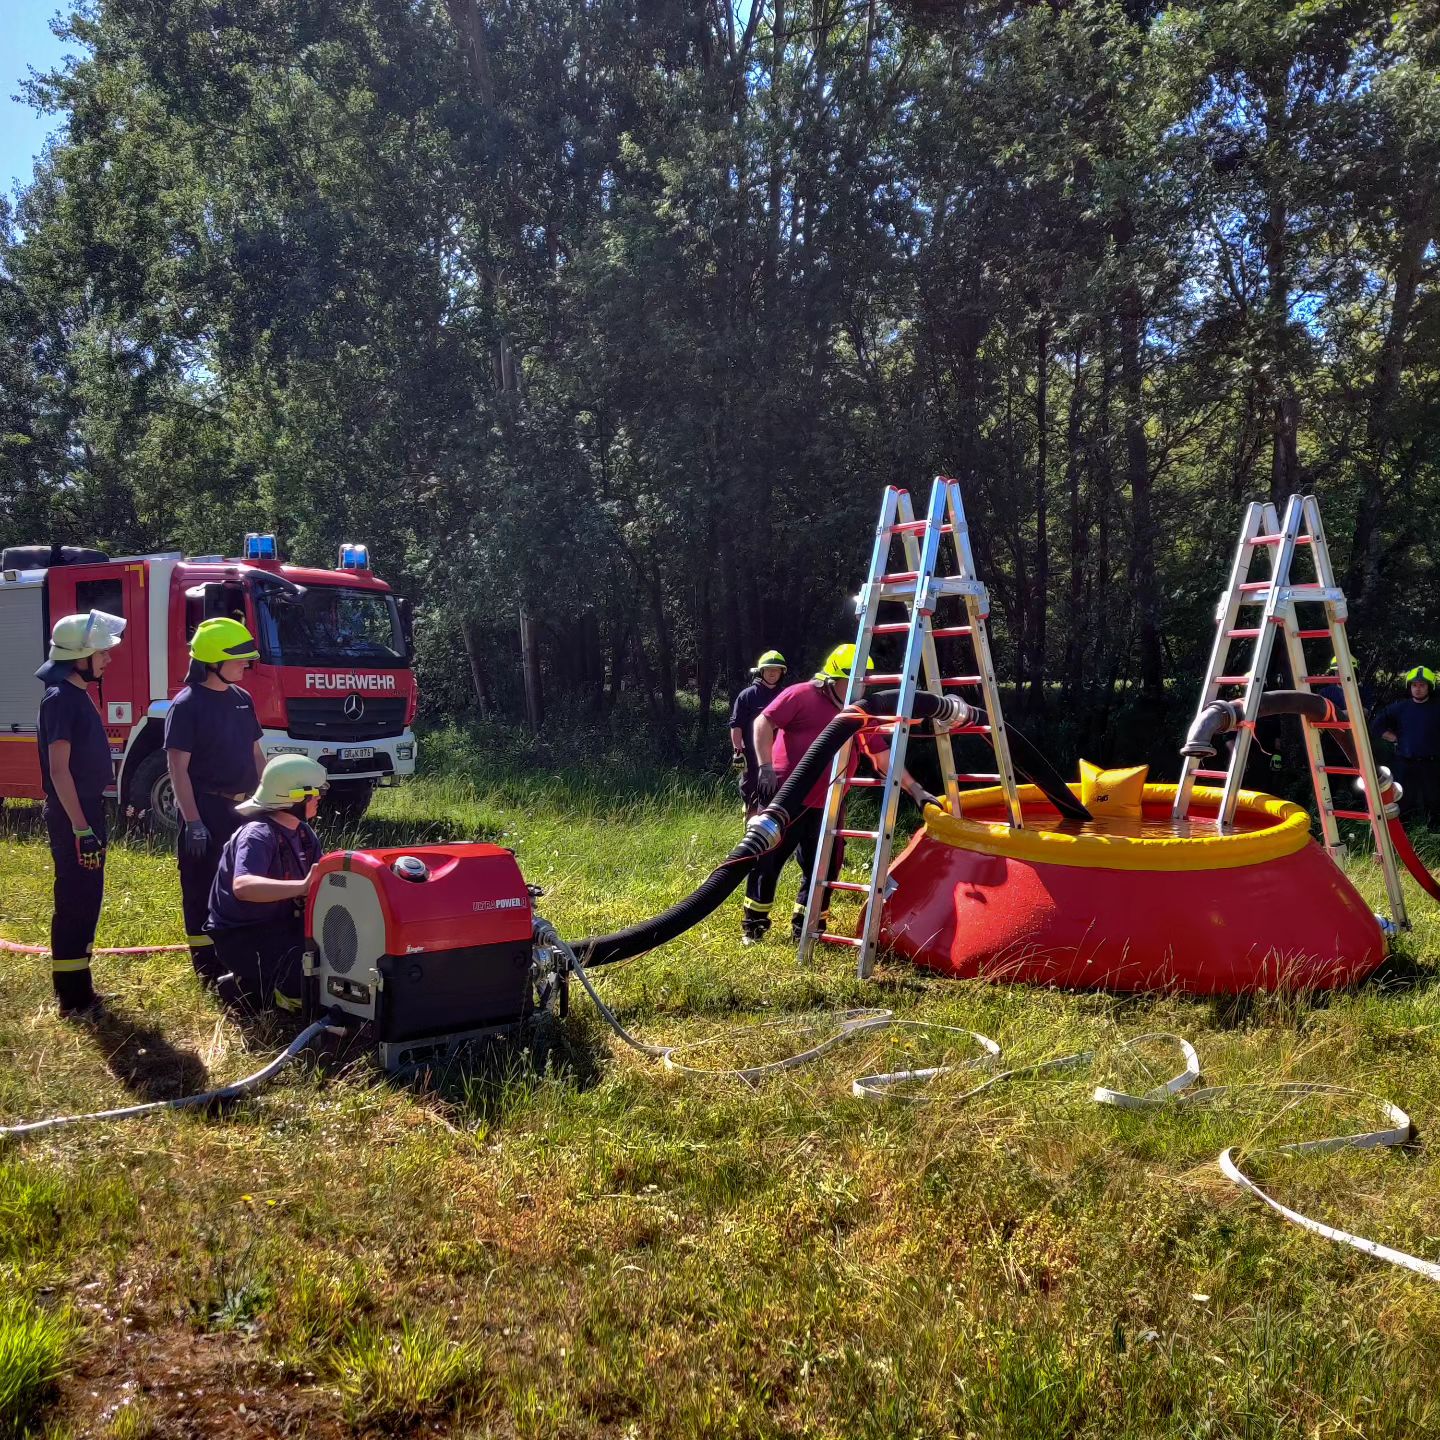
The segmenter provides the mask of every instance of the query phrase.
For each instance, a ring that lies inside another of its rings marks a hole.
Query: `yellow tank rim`
[[[1301,850],[1310,840],[1310,816],[1301,806],[1259,792],[1241,791],[1238,810],[1271,821],[1262,829],[1191,838],[1154,838],[1012,829],[1006,823],[970,819],[970,812],[1004,805],[1003,791],[997,786],[962,792],[960,817],[935,806],[925,808],[925,828],[928,838],[957,848],[1040,864],[1132,871],[1196,871],[1236,868],[1270,862]],[[1174,800],[1176,785],[1146,784],[1143,794],[1144,803],[1169,806]],[[1046,804],[1042,792],[1031,784],[1018,787],[1022,804]],[[1218,806],[1223,795],[1219,789],[1195,786],[1194,799]],[[1078,784],[1068,787],[1078,795]]]

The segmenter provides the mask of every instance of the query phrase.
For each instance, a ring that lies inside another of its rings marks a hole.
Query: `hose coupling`
[[[1183,757],[1208,758],[1216,753],[1213,737],[1235,728],[1240,718],[1238,707],[1234,702],[1218,700],[1209,703],[1198,713],[1180,750]]]
[[[743,843],[751,844],[758,853],[764,853],[778,846],[782,831],[781,825],[768,810],[753,817],[748,823]]]
[[[935,734],[942,734],[957,726],[966,727],[976,722],[977,710],[959,696],[944,696],[939,698],[939,706],[931,721]]]

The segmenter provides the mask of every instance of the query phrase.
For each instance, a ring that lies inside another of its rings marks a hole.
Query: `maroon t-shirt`
[[[778,731],[773,749],[773,761],[779,783],[783,784],[815,740],[840,711],[824,689],[806,680],[788,687],[764,709],[763,714]],[[882,735],[868,736],[862,732],[850,749],[847,776],[854,776],[862,749],[869,755],[883,753],[889,746]],[[804,799],[807,806],[818,807],[823,804],[829,777],[828,769]]]

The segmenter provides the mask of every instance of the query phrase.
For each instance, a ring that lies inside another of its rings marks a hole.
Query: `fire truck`
[[[257,638],[260,656],[241,682],[255,703],[265,754],[310,754],[330,771],[330,809],[341,819],[359,818],[377,787],[413,775],[417,749],[412,727],[417,700],[408,607],[370,570],[367,546],[344,544],[336,570],[292,566],[280,559],[274,535],[247,534],[241,559],[168,553],[109,558],[100,552],[59,545],[12,548],[0,553],[0,798],[42,799],[36,723],[42,688],[33,673],[45,661],[52,622],[67,614],[101,610],[127,619],[124,642],[92,696],[102,716],[115,766],[114,797],[124,815],[147,818],[157,831],[174,831],[179,819],[162,745],[166,712],[186,679],[189,639],[200,621],[222,615],[243,621]]]

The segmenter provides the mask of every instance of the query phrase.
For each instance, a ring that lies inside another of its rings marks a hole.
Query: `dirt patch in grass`
[[[115,1421],[128,1406],[138,1407],[148,1418],[144,1433],[159,1440],[259,1440],[263,1437],[305,1436],[309,1440],[338,1440],[356,1433],[343,1419],[340,1398],[331,1390],[285,1381],[281,1367],[265,1357],[257,1342],[233,1333],[205,1334],[178,1327],[149,1332],[118,1328],[94,1342],[76,1371],[64,1381],[54,1416],[81,1436],[104,1436],[117,1428]]]

